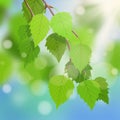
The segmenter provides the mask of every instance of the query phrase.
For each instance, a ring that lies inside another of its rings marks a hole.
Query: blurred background
[[[120,6],[120,0],[62,0],[58,1],[54,0],[46,0],[49,4],[55,7],[54,12],[58,12],[63,11],[69,12],[73,17],[73,22],[75,31],[79,34],[81,42],[87,45],[91,48],[93,52],[91,60],[92,69],[92,79],[93,79],[99,76],[106,78],[110,89],[109,93],[110,101],[108,105],[100,101],[96,103],[95,108],[91,111],[84,101],[80,99],[75,90],[69,101],[68,101],[56,109],[55,105],[49,93],[48,86],[48,82],[50,77],[54,74],[60,74],[64,73],[64,66],[68,60],[66,56],[67,53],[63,56],[61,62],[58,64],[55,58],[50,54],[48,52],[44,46],[45,42],[44,40],[40,45],[41,49],[41,54],[35,60],[25,67],[22,61],[26,55],[25,53],[19,54],[17,47],[14,40],[16,39],[16,29],[23,19],[21,18],[22,4],[23,0],[0,0],[0,120],[74,120],[72,119],[79,120],[120,120],[120,78],[119,74],[120,70]],[[46,14],[47,17],[52,18],[48,11]]]

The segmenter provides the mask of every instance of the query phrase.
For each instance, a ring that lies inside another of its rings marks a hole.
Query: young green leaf
[[[29,27],[29,25],[27,25],[27,23],[25,19],[21,14],[16,14],[18,15],[14,16],[10,22],[10,38],[9,38],[12,43],[12,46],[10,50],[9,48],[9,52],[11,53],[20,59],[21,59],[26,63],[33,61],[37,56],[39,54],[39,50],[40,51],[38,46],[36,47],[34,47],[34,43],[32,38],[31,35]]]
[[[83,76],[84,80],[86,80],[90,79],[92,75],[91,74],[92,67],[88,64],[82,71],[81,73]]]
[[[15,43],[19,38],[19,36],[20,32],[18,35],[18,31],[20,27],[20,26],[27,25],[27,23],[25,19],[22,14],[18,14],[14,16],[13,16],[11,20],[10,18],[10,34],[14,40]]]
[[[86,67],[89,62],[91,54],[91,49],[88,47],[84,45],[78,44],[77,45],[73,45],[71,46],[70,55],[72,61],[76,68],[78,68],[80,72]]]
[[[108,85],[105,79],[101,77],[99,77],[94,80],[99,84],[101,91],[99,95],[98,100],[101,100],[108,104],[109,103],[108,90]]]
[[[93,109],[93,108],[95,104],[97,99],[98,99],[100,91],[99,84],[96,82],[91,80],[88,80],[81,82],[77,88],[78,93],[82,99],[86,102],[91,109]]]
[[[59,34],[60,35],[64,37],[69,36],[66,34],[69,34],[72,30],[72,18],[69,13],[64,12],[60,12],[62,13],[59,13],[52,17],[51,24],[51,26],[54,32]]]
[[[101,89],[103,89],[103,90],[108,88],[108,84],[104,78],[100,77],[96,78],[95,81],[99,84]]]
[[[49,83],[49,87],[50,93],[53,99],[56,104],[56,106],[57,108],[66,101],[67,101],[73,92],[74,87],[73,82],[69,79],[61,75],[57,76],[52,77]]]
[[[59,34],[54,33],[49,36],[48,37],[46,42],[46,46],[49,51],[56,57],[58,61],[60,61],[65,51],[66,47],[66,41],[64,37],[57,35]]]
[[[44,12],[45,8],[43,3],[42,0],[27,0],[27,2],[32,11],[34,15],[40,14]],[[24,1],[22,5],[23,14],[28,22],[30,22],[32,18],[32,16],[29,9]]]
[[[88,80],[91,76],[91,69],[92,69],[90,65],[88,65],[83,69],[81,73],[79,71],[70,60],[65,66],[65,72],[67,73],[68,77],[73,78],[71,79],[78,83],[83,82],[81,81]]]
[[[74,64],[70,61],[65,65],[65,72],[67,73],[68,77],[73,78],[71,79],[76,81],[76,78],[77,80],[80,74],[79,70],[75,68]]]
[[[24,59],[26,63],[29,62],[33,61],[38,55],[40,50],[38,46],[36,47],[34,47],[34,43],[32,38],[31,35],[29,28],[29,26],[27,25],[22,25],[24,26],[20,26],[18,33],[19,35],[19,39],[17,41],[18,48],[23,59],[23,61]]]
[[[98,100],[101,100],[107,104],[109,104],[109,98],[108,93],[108,89],[102,90],[101,88],[101,91],[99,95]]]
[[[30,27],[33,39],[34,39],[35,46],[36,46],[44,39],[47,34],[49,30],[49,22],[47,18],[42,14],[37,14],[39,15],[35,15],[32,20],[30,24]]]

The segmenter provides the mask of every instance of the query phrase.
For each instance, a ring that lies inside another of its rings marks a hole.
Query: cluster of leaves
[[[88,105],[91,109],[93,108],[96,102],[96,101],[101,100],[108,104],[109,103],[108,92],[108,85],[105,79],[101,77],[99,77],[94,80],[91,79],[91,69],[92,69],[90,65],[88,65],[80,72],[74,65],[70,60],[66,65],[65,70],[67,74],[67,77],[59,75],[60,76],[55,76],[52,78],[51,78],[49,86],[52,97],[56,104],[56,108],[57,107],[63,103],[67,100],[69,99],[73,92],[74,88],[74,80],[77,84],[77,91],[79,95]]]
[[[89,63],[90,63],[91,53],[91,49],[87,46],[81,43],[81,42],[78,35],[73,31],[72,18],[70,14],[66,12],[60,12],[54,15],[52,12],[52,16],[53,15],[50,21],[45,15],[44,15],[46,11],[46,8],[49,8],[50,12],[51,12],[52,7],[48,5],[47,4],[44,0],[24,0],[23,5],[23,13],[24,17],[21,15],[18,16],[12,20],[11,20],[14,26],[11,27],[11,31],[12,39],[14,44],[11,50],[17,52],[17,56],[26,63],[25,64],[25,65],[35,60],[38,55],[40,51],[39,45],[45,38],[47,35],[46,41],[46,45],[45,45],[49,52],[55,56],[59,63],[61,59],[65,52],[67,47],[68,47],[70,61],[66,64],[65,69],[65,73],[67,73],[67,76],[63,75],[57,75],[52,77],[49,82],[49,87],[50,93],[57,107],[69,99],[73,92],[75,85],[74,87],[74,82],[76,82],[78,86],[77,87],[77,91],[80,97],[88,104],[91,109],[93,108],[97,100],[102,100],[107,103],[109,102],[108,95],[108,86],[106,80],[103,78],[99,77],[94,80],[92,80],[91,76],[91,72],[92,68]],[[28,66],[27,65],[26,70],[31,74],[34,70],[30,71],[29,68],[31,68],[32,64]],[[38,79],[42,76],[36,75],[32,76]],[[50,29],[52,29],[53,33],[49,35],[48,32],[49,34]]]

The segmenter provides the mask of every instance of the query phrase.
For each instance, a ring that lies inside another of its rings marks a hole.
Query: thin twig
[[[70,49],[70,44],[66,38],[66,42],[69,52],[71,48]]]
[[[72,30],[72,32],[78,39],[79,37],[76,32]]]
[[[55,15],[51,8],[53,8],[50,4],[49,6],[45,0],[42,0],[45,5],[45,8],[48,8],[50,12],[53,16]],[[79,37],[76,32],[72,30],[72,32],[78,39]]]
[[[42,0],[45,5],[45,8],[48,8],[50,12],[53,16],[55,15],[51,8],[54,8],[52,6],[47,4],[45,0]]]
[[[33,18],[34,14],[32,10],[27,1],[28,0],[24,0],[25,3],[30,12]]]
[[[48,9],[52,15],[53,17],[55,15],[51,8],[53,8],[50,4],[49,6],[45,0],[42,0],[45,5],[45,8],[49,8]],[[69,51],[70,49],[70,45],[67,39],[66,38],[66,43],[68,47]],[[72,30],[72,32],[78,39],[79,37],[76,32]]]

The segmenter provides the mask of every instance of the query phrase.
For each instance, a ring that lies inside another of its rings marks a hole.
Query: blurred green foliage
[[[108,51],[107,58],[106,58],[109,63],[116,69],[120,72],[120,42],[117,42],[113,43],[112,47],[110,46],[108,47]]]
[[[76,13],[77,21],[76,25],[82,27],[88,27],[93,29],[98,30],[102,24],[103,20],[101,16],[101,12],[100,14],[98,7],[95,5],[83,4],[82,6],[78,6],[78,7],[82,7],[84,9],[83,14],[77,14]],[[96,11],[98,12],[95,12]]]
[[[13,0],[0,0],[0,25],[1,25],[5,17],[8,10],[8,9],[12,3]]]
[[[79,38],[82,43],[91,47],[92,47],[92,46],[94,43],[95,38],[96,34],[100,28],[103,22],[103,19],[101,14],[97,6],[98,5],[87,4],[87,2],[82,2],[85,4],[81,4],[76,8],[75,13],[75,24],[74,29],[77,31]],[[98,12],[95,12],[96,11]]]
[[[2,52],[0,52],[0,84],[3,84],[7,81],[10,76],[12,72],[12,60],[10,56],[6,53]]]
[[[29,63],[25,66],[23,62],[21,66],[20,64],[20,68],[19,70],[20,76],[21,74],[25,82],[29,84],[32,83],[32,82],[37,80],[40,81],[42,80],[48,82],[50,77],[51,77],[51,73],[54,66],[55,65],[53,61],[52,61],[50,56],[46,55],[38,55],[40,56],[36,58],[33,62]]]
[[[10,5],[12,2],[12,0],[0,0],[0,6],[6,7],[10,6]]]
[[[96,32],[95,30],[89,27],[85,26],[86,27],[75,28],[76,31],[79,37],[79,39],[81,42],[81,43],[90,47],[92,47],[92,45],[93,45]]]

